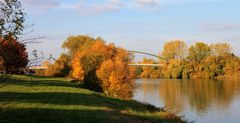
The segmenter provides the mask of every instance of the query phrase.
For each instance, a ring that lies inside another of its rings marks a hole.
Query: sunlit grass
[[[111,122],[118,123],[127,122],[131,123],[136,122],[182,122],[178,117],[176,117],[172,114],[154,109],[149,108],[149,106],[130,100],[121,100],[104,96],[103,94],[88,90],[83,88],[77,83],[69,83],[66,79],[62,78],[55,78],[33,77],[31,82],[31,78],[26,76],[14,76],[6,83],[8,84],[0,89],[0,122],[2,123],[6,122],[7,123],[25,123],[30,122],[37,123],[56,122],[61,123],[104,122]]]

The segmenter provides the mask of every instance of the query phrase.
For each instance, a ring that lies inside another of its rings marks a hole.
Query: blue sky
[[[51,53],[56,57],[63,52],[61,45],[66,38],[71,35],[88,35],[94,37],[101,37],[108,42],[112,42],[119,46],[123,47],[129,50],[138,50],[158,54],[162,49],[165,42],[177,39],[184,40],[189,46],[200,40],[209,44],[219,42],[229,42],[233,47],[234,54],[240,55],[240,14],[240,0],[40,0],[20,0],[27,14],[27,24],[34,24],[34,32],[24,36],[24,38],[35,37],[45,37],[39,41],[43,43],[28,45],[28,50],[29,52],[35,49],[42,51],[47,55]]]

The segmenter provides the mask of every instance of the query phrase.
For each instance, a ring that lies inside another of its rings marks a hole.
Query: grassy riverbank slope
[[[32,80],[26,76],[14,76],[8,80],[7,85],[0,88],[0,122],[3,123],[55,123],[78,123],[91,122],[96,123],[100,122],[105,123],[109,122],[120,123],[138,123],[161,122],[184,122],[179,118],[172,114],[155,108],[150,106],[144,105],[135,101],[131,100],[121,100],[109,97],[99,93],[85,89],[76,83],[69,83],[66,79],[62,78],[53,78],[37,77],[33,77]]]

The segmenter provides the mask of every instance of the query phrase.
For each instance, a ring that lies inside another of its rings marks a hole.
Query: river
[[[187,121],[193,121],[196,123],[240,123],[240,80],[219,80],[221,81],[213,80],[189,80],[167,79],[138,79],[136,81],[136,85],[134,94],[133,99],[142,102],[148,103],[154,105],[158,107],[166,107],[170,111],[175,113],[180,116],[184,116]]]

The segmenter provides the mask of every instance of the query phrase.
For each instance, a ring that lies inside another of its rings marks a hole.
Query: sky
[[[37,44],[29,44],[27,47],[29,53],[35,49],[42,52],[46,55],[52,54],[56,58],[65,51],[61,47],[62,43],[66,40],[68,36],[79,35],[88,35],[94,37],[100,37],[109,43],[113,42],[118,46],[123,47],[129,50],[135,50],[158,54],[162,51],[164,43],[173,40],[182,40],[186,42],[188,47],[198,41],[202,41],[209,44],[220,42],[226,42],[231,44],[236,55],[240,55],[240,1],[238,0],[19,0],[22,2],[24,10],[27,14],[26,19],[26,25],[34,25],[26,29],[25,32],[32,32],[24,35],[24,38],[42,37]]]

